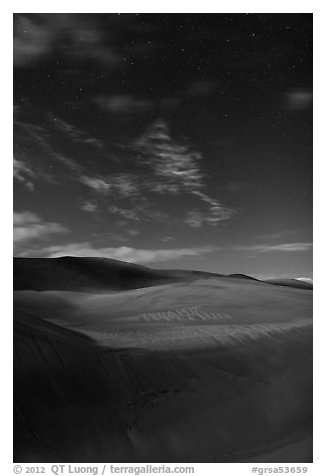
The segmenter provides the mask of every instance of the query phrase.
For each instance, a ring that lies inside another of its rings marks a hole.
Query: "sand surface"
[[[312,296],[311,290],[268,284],[240,277],[202,276],[195,279],[132,289],[91,292],[56,290],[22,290],[14,292],[14,395],[15,399],[14,462],[239,462],[246,461],[269,462],[311,462],[312,458]]]

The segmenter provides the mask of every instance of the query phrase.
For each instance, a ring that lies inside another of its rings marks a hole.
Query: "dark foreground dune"
[[[106,272],[95,278],[97,260],[90,260],[92,270],[87,274],[87,261],[70,258],[72,268],[81,270],[83,286],[89,283],[90,289],[67,291],[53,271],[58,261],[46,260],[42,263],[49,272],[42,285],[38,272],[34,275],[27,270],[40,265],[33,260],[22,261],[25,271],[15,279],[19,290],[14,293],[14,462],[311,462],[312,456],[312,290],[268,284],[238,276],[227,277],[202,273],[171,271],[166,273],[167,282],[158,284],[156,270],[151,284],[151,270],[140,267],[144,279],[139,287],[137,266],[104,260]],[[119,291],[114,277],[125,270],[132,275],[130,282],[119,281]],[[97,288],[99,280],[110,284]]]

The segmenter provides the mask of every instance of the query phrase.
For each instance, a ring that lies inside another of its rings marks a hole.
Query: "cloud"
[[[35,174],[23,161],[19,160],[14,157],[13,160],[13,175],[15,179],[21,182],[25,185],[28,190],[33,191],[35,190],[34,183],[28,178],[34,178]]]
[[[119,94],[121,95],[101,96],[97,96],[93,98],[93,102],[97,104],[102,109],[117,114],[141,114],[145,112],[153,111],[156,107],[163,109],[173,109],[180,105],[181,99],[173,96],[161,98],[158,97],[153,99],[143,98],[138,98],[130,94]]]
[[[84,205],[83,210],[89,212],[94,209],[94,199],[101,199],[108,212],[132,220],[146,219],[161,222],[170,219],[177,220],[191,227],[198,227],[205,225],[214,226],[223,220],[229,219],[234,212],[206,192],[205,176],[202,166],[202,155],[187,144],[180,144],[173,139],[165,121],[158,119],[137,139],[127,145],[120,163],[124,167],[123,160],[132,160],[132,172],[90,173],[88,169],[64,153],[55,150],[52,144],[56,136],[52,136],[53,129],[40,126],[26,122],[15,122],[23,134],[22,139],[37,144],[35,151],[35,160],[38,167],[37,177],[49,179],[52,183],[59,183],[60,178],[58,165],[63,164],[71,172],[66,179],[78,182],[89,189],[92,195],[84,199],[93,205]],[[48,114],[47,119],[55,123],[55,128],[66,134],[74,141],[90,142],[94,139],[85,135],[77,127],[62,119]],[[182,212],[182,216],[172,218],[169,200],[163,199],[178,195],[188,209]]]
[[[55,127],[69,136],[71,140],[77,143],[82,144],[91,145],[99,149],[103,149],[104,145],[102,141],[94,137],[88,137],[84,132],[74,125],[57,116],[56,116],[49,112],[48,116],[52,123]]]
[[[272,240],[277,240],[282,241],[280,240],[290,239],[289,237],[292,235],[300,233],[300,230],[296,229],[291,229],[293,230],[284,230],[274,233],[265,234],[256,236],[257,241],[263,241],[268,242]]]
[[[156,107],[165,110],[173,109],[179,106],[181,102],[181,99],[173,96],[160,98],[161,97],[151,98],[138,98],[133,95],[123,94],[121,95],[99,96],[93,97],[93,102],[97,104],[102,109],[117,114],[133,114],[131,115],[140,114],[146,112],[153,111]]]
[[[201,228],[203,224],[216,225],[220,221],[230,218],[231,214],[231,211],[227,211],[223,212],[219,206],[211,206],[208,213],[201,212],[197,210],[192,210],[186,213],[186,216],[184,220],[185,224],[193,228]]]
[[[67,47],[65,53],[68,57],[78,61],[90,60],[112,69],[122,69],[124,66],[121,56],[114,50],[114,48],[107,43],[105,35],[94,28],[87,28],[83,29],[73,25],[73,29],[71,32],[70,42]]]
[[[106,194],[110,189],[111,188],[111,184],[102,179],[94,177],[86,176],[82,176],[78,178],[79,181],[90,188],[98,192]]]
[[[114,205],[109,205],[107,208],[110,213],[119,215],[127,219],[132,220],[139,221],[140,219],[140,210],[135,207],[131,209],[127,209],[113,204]],[[144,213],[144,210],[142,210],[142,213]]]
[[[81,183],[89,188],[95,195],[99,197],[109,213],[115,215],[119,215],[124,218],[137,221],[143,218],[159,220],[162,215],[159,211],[157,213],[142,194],[140,185],[137,181],[136,177],[129,173],[123,174],[116,173],[104,178],[83,175],[75,178]],[[106,201],[106,197],[110,197],[110,200]]]
[[[122,197],[128,197],[140,195],[139,194],[140,183],[134,178],[132,174],[126,173],[118,173],[112,176],[112,184],[114,192]]]
[[[93,99],[94,102],[98,104],[101,108],[109,111],[113,113],[124,114],[133,114],[142,113],[148,111],[153,108],[154,103],[150,100],[144,99],[138,99],[131,95],[117,95],[113,96],[99,96]]]
[[[72,171],[76,173],[82,173],[83,169],[75,160],[61,153],[56,152],[49,147],[48,149],[49,157],[56,161],[61,163]]]
[[[15,120],[14,124],[16,128],[15,135],[19,140],[20,143],[27,143],[33,145],[33,161],[35,164],[32,171],[29,166],[29,171],[34,173],[34,179],[43,179],[53,183],[55,183],[54,171],[52,169],[49,175],[49,167],[53,165],[54,162],[59,162],[72,171],[79,174],[83,171],[78,163],[73,159],[60,152],[54,150],[51,144],[51,135],[46,127],[31,123],[27,121],[21,121]],[[15,162],[14,164],[14,170],[15,172]],[[24,164],[27,167],[25,160]]]
[[[186,216],[180,219],[187,225],[193,227],[199,227],[203,224],[215,225],[219,222],[230,218],[234,211],[226,207],[216,199],[209,196],[205,191],[204,175],[201,166],[201,154],[192,150],[190,146],[176,143],[172,138],[165,121],[158,119],[130,147],[133,154],[133,173],[120,173],[116,172],[109,175],[90,175],[82,173],[74,179],[86,186],[102,198],[110,196],[111,202],[106,208],[110,213],[117,214],[129,219],[136,220],[143,218],[159,221],[169,220],[170,212],[166,213],[162,205],[162,195],[173,196],[185,194],[192,195],[201,206],[200,210],[193,209],[185,212]],[[158,195],[159,208],[156,203],[154,194]],[[117,202],[123,200],[123,204]]]
[[[195,228],[201,228],[203,223],[205,222],[205,218],[204,214],[198,211],[189,211],[191,212],[187,212],[186,217],[184,220],[184,223],[189,226]]]
[[[202,158],[201,154],[191,149],[190,145],[184,144],[179,144],[173,140],[167,125],[165,121],[159,119],[135,142],[135,147],[138,154],[138,161],[140,165],[147,166],[149,172],[149,176],[146,182],[148,190],[154,192],[174,194],[187,193],[199,199],[202,205],[204,204],[206,210],[190,210],[184,222],[189,226],[198,227],[203,223],[214,225],[220,221],[225,220],[230,218],[234,211],[224,206],[216,199],[209,196],[205,191],[205,176],[201,167]]]
[[[19,137],[21,143],[26,141],[34,146],[35,156],[36,161],[38,155],[42,155],[42,160],[38,159],[37,167],[37,172],[33,171],[36,177],[42,178],[54,183],[53,169],[50,176],[47,171],[49,167],[55,162],[59,162],[72,171],[79,175],[83,173],[83,169],[79,163],[64,153],[56,151],[54,145],[56,137],[50,134],[53,133],[53,124],[57,125],[58,129],[69,135],[74,140],[83,143],[89,143],[94,140],[97,141],[97,139],[88,137],[83,137],[82,133],[79,129],[63,120],[57,119],[49,112],[46,118],[51,120],[52,124],[48,124],[43,126],[26,121],[15,120],[14,123],[17,129],[14,136]],[[102,148],[99,143],[97,146],[98,149]]]
[[[285,252],[292,252],[307,251],[312,250],[313,244],[309,242],[298,242],[294,243],[289,243],[275,244],[277,245],[271,244],[254,245],[250,246],[235,246],[234,249],[236,251],[251,251],[261,253],[272,252],[276,251]]]
[[[111,192],[116,198],[121,197],[119,198],[134,196],[139,195],[139,185],[136,181],[132,174],[126,173],[116,173],[106,178],[94,177],[89,176],[85,175],[79,177],[78,180],[85,185],[90,188],[101,194],[106,195]]]
[[[206,194],[201,191],[194,190],[192,194],[197,196],[205,203],[209,205],[209,214],[205,216],[205,220],[207,223],[214,224],[220,221],[226,220],[230,218],[235,212],[235,211],[229,208],[224,207],[219,201],[215,199],[210,197]]]
[[[132,237],[138,236],[141,233],[138,230],[134,229],[129,229],[126,231],[129,236]]]
[[[38,222],[41,220],[34,213],[27,211],[23,212],[19,212],[21,213],[15,212],[13,214],[13,222],[14,226],[24,225],[28,223],[33,223]]]
[[[51,246],[29,252],[29,254],[23,252],[23,256],[42,256],[52,258],[62,256],[104,257],[114,259],[135,263],[146,263],[173,260],[188,256],[197,256],[213,252],[217,248],[211,247],[183,248],[167,249],[156,249],[152,250],[144,249],[138,249],[124,246],[122,247],[110,248],[95,248],[88,242],[81,243],[72,243],[60,246]]]
[[[81,206],[81,210],[92,213],[96,211],[98,207],[98,205],[94,203],[90,202],[86,202]]]
[[[103,143],[100,139],[93,137],[87,137],[82,140],[83,143],[86,144],[92,145],[99,149],[104,149],[104,147],[105,147]]]
[[[140,163],[148,166],[152,171],[154,176],[164,179],[167,182],[181,186],[191,191],[203,188],[203,175],[200,167],[201,155],[197,152],[193,151],[186,145],[180,145],[172,140],[168,127],[165,121],[158,119],[149,128],[138,140],[135,145],[140,154]]]
[[[35,61],[40,59],[51,51],[53,40],[53,36],[52,32],[42,25],[37,24],[30,16],[14,14],[14,35],[13,50],[14,54],[13,58],[15,66],[29,66]]]
[[[30,241],[34,239],[41,239],[46,238],[50,235],[55,234],[59,234],[68,232],[68,229],[61,225],[57,223],[51,222],[43,222],[40,217],[33,213],[29,211],[22,212],[14,212],[13,217],[14,230],[13,234],[14,244],[15,245],[21,246]]]
[[[175,241],[175,237],[173,236],[167,236],[160,238],[160,241],[164,242],[168,242]]]
[[[49,113],[49,117],[56,127],[61,130],[68,134],[73,140],[77,140],[78,141],[82,135],[79,129],[62,119],[53,115],[52,113]]]
[[[179,188],[177,184],[169,183],[164,183],[163,181],[151,180],[149,179],[147,182],[147,187],[149,191],[160,194],[167,194],[171,195],[178,194],[179,192]]]
[[[313,105],[313,91],[309,88],[293,88],[285,93],[283,97],[283,107],[288,110],[304,110],[311,109]]]
[[[22,121],[15,119],[14,124],[23,135],[25,137],[37,144],[46,147],[48,146],[48,142],[50,138],[50,135],[48,131],[45,127],[26,121]]]
[[[313,283],[313,278],[305,277],[299,277],[295,279],[297,279],[297,280],[310,283]]]
[[[123,68],[124,64],[121,57],[107,41],[107,35],[106,31],[99,28],[92,15],[63,13],[59,14],[19,14],[14,14],[14,65],[17,67],[30,67],[36,62],[41,60],[45,57],[54,53],[59,57],[66,57],[70,62],[89,61],[98,63],[108,68],[114,69]]]

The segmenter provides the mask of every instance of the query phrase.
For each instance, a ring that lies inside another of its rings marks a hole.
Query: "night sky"
[[[79,256],[100,256],[135,262],[153,267],[198,269],[223,273],[243,273],[258,277],[283,277],[312,278],[312,14],[117,14],[14,14],[14,256],[34,257]]]

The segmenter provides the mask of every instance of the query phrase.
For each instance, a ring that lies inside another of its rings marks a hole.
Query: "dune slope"
[[[106,258],[84,258],[67,256],[53,259],[41,258],[14,258],[14,290],[64,290],[90,292],[106,292],[110,290],[125,290],[181,281],[189,281],[203,277],[211,277],[215,274],[198,271],[176,270],[156,270],[134,264]]]
[[[264,281],[270,284],[282,286],[287,286],[296,288],[312,290],[313,287],[311,283],[305,281],[301,281],[297,279],[283,279],[274,278],[270,279]]]
[[[15,291],[14,336],[15,462],[205,462],[250,461],[307,462],[312,460],[311,427],[312,397],[312,293],[306,290],[264,284],[257,280],[217,277],[102,294],[64,291]]]
[[[91,292],[104,292],[134,289],[179,282],[189,282],[199,279],[210,279],[216,277],[222,277],[234,280],[235,279],[260,280],[241,274],[223,275],[209,272],[173,269],[167,270],[159,269],[155,270],[147,267],[106,258],[85,258],[66,256],[52,259],[44,258],[14,258],[13,270],[14,278],[14,290],[34,290],[38,291],[51,290]],[[273,279],[265,281],[266,283],[299,288],[312,289],[312,284],[292,279]]]

